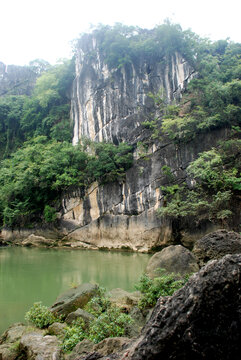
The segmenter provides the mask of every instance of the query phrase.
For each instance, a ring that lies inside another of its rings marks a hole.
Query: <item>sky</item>
[[[236,42],[241,42],[241,23],[240,19],[241,5],[241,0],[231,0],[227,1],[219,0],[123,0],[116,1],[110,0],[1,0],[0,13],[0,60],[6,64],[26,65],[32,60],[40,58],[55,64],[60,58],[71,58],[71,41],[79,37],[81,33],[90,31],[91,26],[99,23],[112,25],[118,21],[126,25],[135,25],[145,28],[151,28],[162,23],[168,17],[172,22],[181,24],[183,30],[190,29],[202,37],[208,37],[212,40],[216,40],[229,38]]]

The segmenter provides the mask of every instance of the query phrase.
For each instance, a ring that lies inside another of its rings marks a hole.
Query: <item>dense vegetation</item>
[[[188,279],[188,275],[182,278],[176,274],[172,273],[168,273],[163,269],[159,269],[159,272],[157,273],[155,278],[151,278],[145,274],[140,277],[139,282],[135,288],[141,292],[141,298],[137,306],[142,310],[154,307],[157,301],[160,296],[171,296],[177,290],[184,286],[185,283]]]
[[[90,155],[85,151],[83,146],[79,146],[73,147],[71,143],[53,140],[49,141],[47,137],[42,135],[25,142],[21,148],[12,154],[10,158],[4,159],[1,164],[0,175],[0,212],[2,216],[3,224],[7,226],[23,226],[41,220],[41,221],[52,222],[56,217],[56,210],[58,209],[60,196],[64,191],[71,187],[77,186],[83,189],[96,180],[102,183],[118,180],[122,180],[126,170],[132,165],[132,158],[131,147],[125,144],[116,145],[100,143],[92,145],[95,151],[95,155]]]
[[[66,352],[72,351],[76,344],[85,339],[88,339],[94,343],[98,343],[104,339],[110,337],[128,336],[130,330],[130,326],[134,321],[130,314],[125,313],[117,306],[111,303],[105,289],[99,288],[97,294],[85,305],[84,310],[92,315],[87,322],[80,318],[65,326],[64,331],[64,335],[61,339],[62,343],[62,349]],[[157,301],[160,296],[170,296],[177,290],[183,286],[189,277],[181,278],[173,274],[167,274],[162,268],[157,278],[151,279],[146,275],[142,275],[136,287],[141,293],[141,297],[138,306],[141,312],[154,307]],[[40,303],[35,303],[25,315],[25,319],[39,328],[46,328],[55,322],[62,322],[63,318],[58,317],[51,312],[48,308]],[[46,332],[51,334],[51,329]]]
[[[70,101],[68,95],[74,76],[74,62],[71,60],[52,67],[49,66],[48,71],[42,71],[39,65],[35,70],[41,74],[37,79],[33,94],[29,96],[6,95],[0,98],[0,159],[8,157],[12,152],[17,150],[26,140],[34,138],[35,136],[44,135],[49,139],[54,139],[60,141],[71,141],[72,133],[72,128],[70,118]]]
[[[110,69],[122,67],[129,63],[143,61],[163,64],[163,69],[177,51],[192,65],[198,76],[190,82],[180,104],[167,104],[161,88],[159,94],[150,94],[156,106],[156,112],[142,125],[152,130],[152,140],[159,141],[171,140],[177,147],[193,139],[202,133],[221,128],[227,129],[230,137],[216,148],[204,153],[187,168],[188,180],[180,182],[174,169],[163,169],[162,174],[168,173],[166,184],[162,188],[164,199],[164,206],[160,211],[161,215],[182,218],[191,215],[223,222],[232,216],[231,204],[235,203],[240,186],[240,129],[241,107],[241,45],[224,40],[214,42],[200,38],[189,30],[183,32],[180,25],[168,22],[149,30],[117,24],[113,27],[100,25],[93,32],[104,60]],[[74,77],[74,61],[65,61],[53,67],[43,61],[36,60],[31,65],[39,75],[32,96],[7,95],[0,97],[0,198],[0,225],[15,227],[30,224],[36,221],[53,222],[56,218],[61,194],[71,187],[78,186],[84,190],[93,180],[102,183],[123,179],[125,172],[132,164],[131,148],[123,143],[118,146],[110,144],[93,144],[84,142],[76,147],[71,147],[72,127],[70,119],[69,91]],[[76,42],[76,46],[86,46],[86,40],[90,35],[84,34]],[[86,61],[95,58],[96,53],[85,51]],[[86,152],[86,148],[92,148],[91,152]]]
[[[122,181],[126,170],[132,165],[132,151],[131,147],[123,143],[118,146],[106,143],[92,144],[84,140],[82,146],[73,147],[71,143],[72,129],[70,118],[70,102],[68,96],[73,79],[73,61],[67,61],[53,67],[47,66],[44,62],[44,72],[38,61],[36,71],[40,71],[32,96],[8,96],[0,97],[0,159],[2,159],[0,167],[0,225],[11,227],[31,226],[37,222],[53,222],[57,217],[56,213],[59,209],[59,202],[61,194],[71,187],[79,187],[83,190],[94,181],[104,183],[117,180]],[[91,148],[91,153],[86,151],[87,147]]]
[[[160,62],[165,65],[170,59],[176,51],[182,54],[189,62],[193,64],[198,37],[194,33],[189,30],[183,32],[180,24],[173,24],[167,19],[165,23],[156,27],[152,31],[133,26],[128,26],[118,23],[115,26],[101,25],[94,29],[92,33],[98,42],[98,46],[103,56],[104,60],[110,68],[118,68],[130,63],[138,63],[139,61],[156,62]],[[95,58],[96,53],[92,51],[86,51],[86,42],[87,34],[83,34],[79,39],[75,41],[75,48],[84,47],[85,51],[86,60]]]
[[[159,214],[178,219],[183,219],[192,215],[197,224],[204,219],[216,221],[223,225],[232,218],[238,206],[238,195],[241,189],[241,180],[240,176],[241,166],[240,160],[241,156],[241,142],[240,137],[241,131],[240,127],[241,123],[241,44],[236,44],[226,40],[221,40],[214,43],[199,39],[195,46],[196,52],[194,67],[198,72],[198,76],[190,82],[189,86],[180,103],[167,104],[162,90],[159,94],[148,94],[154,100],[156,107],[156,116],[144,122],[143,126],[152,130],[152,140],[160,141],[171,140],[177,148],[202,134],[217,129],[226,129],[227,135],[225,141],[221,141],[217,147],[202,153],[187,169],[187,179],[180,179],[174,169],[164,166],[161,173],[166,179],[166,184],[162,188],[164,199],[163,207],[159,209]]]
[[[75,321],[70,325],[66,325],[65,330],[65,334],[62,340],[62,347],[65,352],[72,350],[76,344],[84,339],[88,339],[95,343],[97,343],[106,338],[122,336],[126,335],[128,330],[128,326],[133,321],[130,315],[123,313],[120,308],[112,304],[106,295],[105,289],[99,288],[98,294],[90,300],[84,309],[87,312],[92,315],[92,321],[91,319],[87,322],[81,319],[81,318]],[[63,320],[54,315],[48,308],[40,303],[35,303],[25,315],[25,319],[39,328],[46,328],[54,322]]]

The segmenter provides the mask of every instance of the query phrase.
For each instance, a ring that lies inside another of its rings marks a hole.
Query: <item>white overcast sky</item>
[[[241,42],[241,0],[235,0],[149,0],[45,0],[1,0],[0,7],[0,61],[9,64],[24,65],[37,58],[46,60],[53,64],[59,59],[71,56],[70,42],[83,32],[88,31],[91,24],[95,25],[100,23],[113,25],[116,21],[128,25],[137,25],[141,27],[150,28],[162,23],[165,18],[169,18],[174,22],[180,24],[184,30],[190,28],[199,35],[209,37],[213,40],[224,39],[228,37],[235,42]]]

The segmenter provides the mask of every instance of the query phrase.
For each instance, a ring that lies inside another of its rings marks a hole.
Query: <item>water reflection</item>
[[[0,333],[11,323],[23,320],[25,313],[34,302],[41,301],[46,305],[50,305],[60,293],[71,287],[74,284],[80,284],[86,282],[98,283],[108,289],[119,287],[129,291],[134,290],[134,285],[145,268],[150,255],[144,254],[80,250],[41,249],[21,248],[0,248]]]

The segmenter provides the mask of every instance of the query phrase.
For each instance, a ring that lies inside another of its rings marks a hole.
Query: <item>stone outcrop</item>
[[[51,307],[50,310],[58,315],[61,315],[65,317],[70,313],[73,312],[79,308],[80,308],[84,307],[91,298],[96,295],[98,290],[98,286],[87,283],[81,285],[76,288],[70,289],[65,292],[58,297],[55,302]]]
[[[148,251],[153,248],[161,247],[187,241],[190,249],[197,238],[217,229],[210,223],[205,227],[196,227],[194,222],[187,224],[175,224],[159,217],[156,210],[163,205],[164,198],[160,187],[167,185],[167,179],[161,168],[167,164],[181,180],[187,177],[185,170],[189,163],[198,156],[200,152],[213,146],[221,138],[225,138],[226,134],[224,130],[210,132],[205,135],[200,135],[198,139],[187,144],[183,144],[178,147],[172,143],[158,144],[150,150],[151,155],[144,159],[137,159],[132,168],[127,171],[125,181],[121,183],[113,183],[100,186],[93,184],[84,195],[78,190],[66,193],[62,200],[63,213],[61,219],[61,228],[65,238],[64,244],[73,247],[120,249],[124,247],[137,251]],[[186,233],[181,237],[182,225]]]
[[[71,102],[71,111],[74,124],[73,145],[85,138],[95,141],[109,141],[117,144],[124,141],[133,145],[135,161],[133,167],[127,172],[125,180],[121,183],[114,183],[101,186],[94,184],[84,193],[79,189],[65,194],[62,200],[61,230],[66,235],[62,244],[71,247],[119,249],[126,248],[144,252],[154,248],[161,248],[168,245],[185,242],[192,249],[195,239],[217,229],[205,224],[206,228],[202,227],[197,230],[194,225],[181,227],[157,216],[156,210],[163,205],[164,197],[160,187],[165,186],[168,182],[167,176],[161,170],[164,165],[169,166],[172,172],[182,181],[187,177],[185,170],[190,162],[196,158],[200,152],[210,149],[221,139],[227,135],[225,130],[218,130],[205,134],[201,134],[199,138],[188,143],[176,145],[167,140],[161,140],[149,142],[148,148],[142,149],[143,142],[150,140],[151,132],[143,127],[143,121],[154,119],[158,112],[153,99],[148,94],[156,94],[161,90],[167,102],[180,99],[187,84],[196,74],[189,64],[177,52],[165,66],[151,59],[145,61],[141,58],[134,63],[129,63],[120,68],[112,69],[108,68],[97,40],[91,35],[86,35],[79,44],[76,55],[76,77],[74,81]],[[183,229],[187,230],[182,237]]]
[[[118,288],[116,288],[108,292],[108,297],[111,303],[120,308],[125,312],[129,313],[131,309],[137,305],[140,299],[141,295],[142,294],[138,291],[132,292],[128,292],[122,289]]]
[[[149,92],[156,94],[163,88],[163,95],[169,102],[174,99],[179,99],[187,84],[194,75],[194,69],[177,53],[172,57],[171,62],[164,66],[158,62],[153,62],[150,57],[149,64],[141,60],[126,65],[118,69],[110,69],[106,64],[103,54],[100,49],[100,45],[93,35],[85,36],[79,44],[76,55],[76,78],[74,82],[72,101],[72,116],[74,120],[74,134],[73,143],[76,144],[83,136],[95,141],[110,141],[114,143],[124,141],[132,143],[137,141],[137,136],[142,130],[141,123],[145,118],[153,109],[153,101],[148,95]]]
[[[240,234],[232,231],[228,231],[224,229],[222,229],[215,232],[209,234],[200,239],[196,242],[194,247],[193,252],[199,263],[202,267],[207,261],[215,259],[219,259],[228,254],[241,254],[241,238]]]
[[[67,324],[71,324],[72,322],[77,320],[78,319],[82,319],[87,327],[88,327],[89,322],[94,319],[94,316],[91,314],[87,312],[80,308],[77,309],[77,310],[68,314],[65,320],[65,321]]]
[[[48,335],[44,336],[38,333],[29,333],[21,337],[20,344],[20,350],[23,358],[31,360],[63,360],[63,354],[60,347],[60,342],[56,336],[50,336]]]
[[[55,245],[56,241],[53,239],[48,239],[42,236],[37,236],[33,234],[31,234],[25,239],[21,242],[22,247],[23,246],[32,247],[51,247]]]
[[[198,271],[199,269],[195,256],[189,250],[184,247],[180,245],[173,245],[165,248],[160,252],[155,253],[148,262],[146,270],[147,275],[151,277],[151,278],[158,277],[158,269],[165,269],[166,272],[170,273],[174,273],[182,275],[193,273]]]
[[[238,360],[240,356],[241,314],[240,308],[241,274],[241,255],[228,255],[220,260],[213,260],[200,270],[199,272],[192,276],[186,285],[175,293],[172,297],[160,298],[155,308],[149,321],[142,331],[142,335],[137,341],[126,353],[126,359],[138,360],[171,359],[199,359]]]
[[[99,344],[94,344],[88,340],[84,340],[75,346],[71,354],[69,355],[68,360],[74,360],[101,359],[114,353],[117,351],[121,351],[128,346],[130,342],[130,338],[120,337],[114,337],[110,338],[103,339]]]
[[[36,72],[32,68],[28,66],[7,65],[1,62],[0,63],[0,96],[7,95],[29,95],[31,94],[35,84],[37,76]]]

